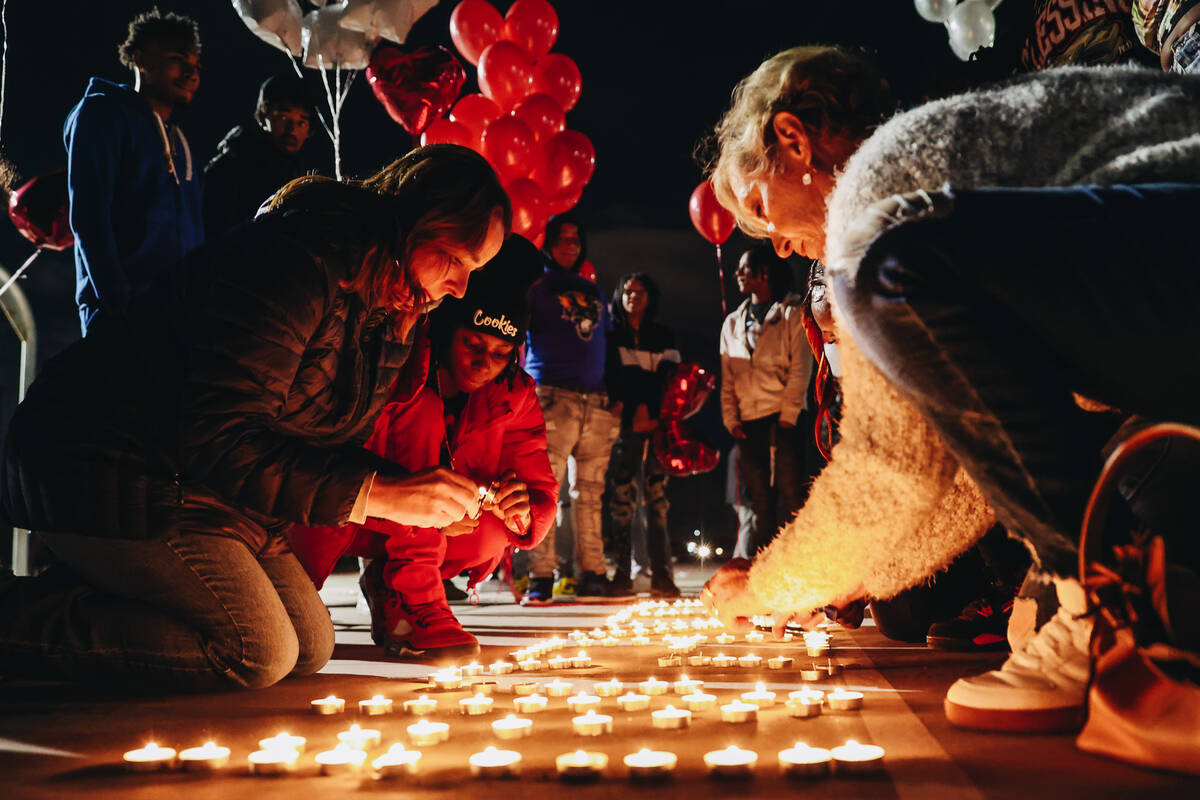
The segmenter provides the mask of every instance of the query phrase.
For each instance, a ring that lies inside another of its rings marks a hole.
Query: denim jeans
[[[612,448],[608,471],[609,489],[609,511],[612,521],[612,549],[618,576],[630,577],[633,550],[631,539],[634,519],[640,500],[646,511],[647,552],[650,568],[655,576],[672,574],[667,519],[669,504],[666,494],[667,476],[662,465],[650,449],[650,436],[623,430]]]
[[[865,253],[855,279],[839,271],[833,281],[843,318],[867,358],[928,418],[991,503],[1003,525],[1029,543],[1044,570],[1055,575],[1076,575],[1076,549],[1084,504],[1100,468],[1100,453],[1072,391],[1131,413],[1195,424],[1200,416],[1200,270],[1190,233],[1200,216],[1200,185],[1157,185],[956,191],[949,213],[899,224],[876,237]]]
[[[561,387],[538,386],[537,393],[546,424],[548,454],[554,476],[560,483],[567,472],[567,459],[573,455],[576,465],[570,493],[575,512],[576,557],[581,571],[603,574],[607,573],[601,528],[602,498],[606,471],[613,443],[619,430],[619,419],[607,410],[608,400],[603,393],[582,393]],[[531,553],[529,574],[538,578],[552,577],[557,566],[555,542],[556,529],[552,529]]]
[[[761,550],[770,543],[780,527],[788,522],[802,504],[803,488],[800,483],[804,478],[797,436],[809,435],[812,425],[809,415],[801,413],[796,426],[785,428],[778,426],[778,414],[742,422],[745,439],[739,443],[741,450],[741,478],[746,485],[754,515],[753,551]],[[772,474],[772,448],[774,448],[774,469]]]
[[[45,543],[61,562],[37,577],[15,578],[0,586],[0,672],[8,676],[51,678],[126,688],[191,691],[268,686],[289,675],[310,675],[324,666],[333,651],[334,633],[329,614],[300,563],[278,538],[262,537],[262,528],[233,511],[192,502],[163,508],[156,523],[162,534],[151,540],[125,540],[58,533],[42,533]],[[245,541],[266,541],[260,552],[253,552]]]

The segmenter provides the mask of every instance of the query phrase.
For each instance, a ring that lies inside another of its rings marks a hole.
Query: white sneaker
[[[1083,721],[1083,705],[1089,674],[1089,645],[1092,626],[1092,619],[1075,617],[1064,605],[1035,635],[1029,638],[1022,649],[1013,653],[1000,668],[977,676],[959,679],[948,690],[944,704],[947,719],[953,724],[968,728],[1025,732],[1045,732],[1076,729]]]

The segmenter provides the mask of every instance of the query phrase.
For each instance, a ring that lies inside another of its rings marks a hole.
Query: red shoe
[[[481,651],[477,640],[472,634],[464,630],[444,600],[408,606],[398,594],[394,594],[384,609],[386,640],[384,646],[389,655],[400,656],[414,656],[435,660],[457,658],[476,655]]]

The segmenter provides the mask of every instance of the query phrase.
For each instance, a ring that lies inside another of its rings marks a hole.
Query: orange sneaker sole
[[[1022,733],[1052,733],[1078,730],[1084,722],[1084,711],[1082,705],[1043,709],[983,709],[960,705],[945,699],[944,710],[948,721],[959,727],[977,730]]]

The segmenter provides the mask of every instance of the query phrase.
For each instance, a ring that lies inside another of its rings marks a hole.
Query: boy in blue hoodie
[[[172,121],[175,113],[190,102],[199,84],[200,39],[196,22],[188,17],[154,10],[136,16],[129,24],[128,37],[118,50],[122,63],[134,71],[134,86],[92,78],[82,100],[72,109],[63,128],[67,152],[71,226],[75,237],[76,297],[84,336],[99,316],[122,317],[130,296],[145,289],[157,276],[203,240],[200,174],[182,131]]]

